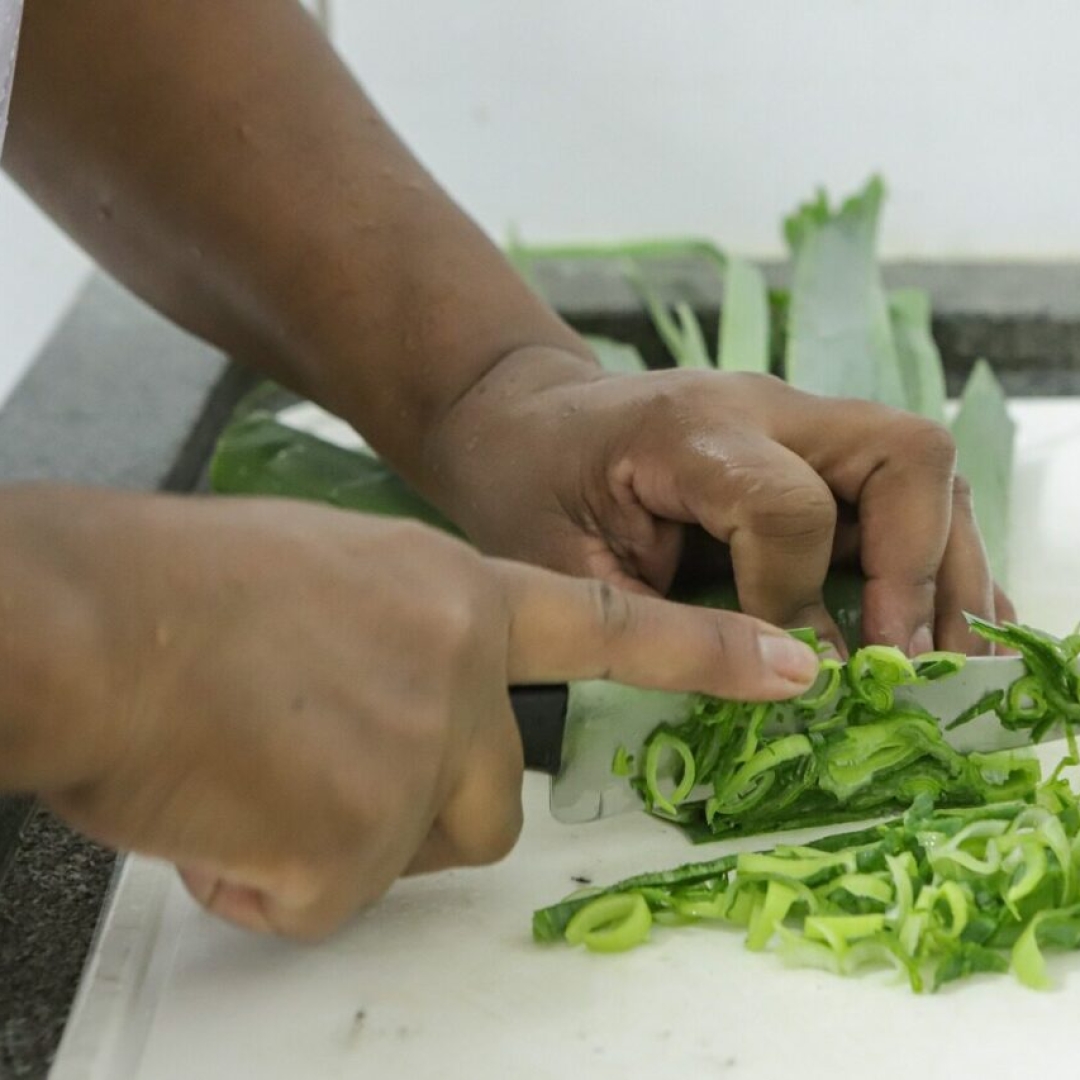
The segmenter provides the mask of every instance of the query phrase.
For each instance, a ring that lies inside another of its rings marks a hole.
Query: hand
[[[507,684],[606,676],[628,683],[762,699],[790,697],[816,676],[817,660],[808,648],[756,620],[623,593],[605,584],[482,557],[467,545],[423,527],[282,501],[154,498],[69,492],[44,496],[32,491],[1,493],[0,551],[24,550],[33,570],[4,576],[31,592],[3,598],[36,614],[4,670],[43,673],[0,703],[0,747],[36,746],[14,777],[4,772],[19,755],[0,760],[0,787],[30,787],[77,827],[107,843],[174,861],[193,895],[211,911],[247,927],[303,937],[323,936],[405,873],[496,860],[512,847],[520,827],[521,744],[509,705]],[[22,725],[7,732],[3,723],[14,709]]]
[[[436,445],[450,493],[446,509],[482,549],[572,573],[599,577],[625,588],[664,593],[671,583],[683,549],[685,526],[697,523],[729,548],[741,609],[782,626],[811,625],[842,649],[839,633],[822,600],[822,583],[831,565],[851,562],[865,574],[863,638],[917,652],[940,648],[982,653],[986,644],[968,633],[962,612],[1010,618],[1012,605],[993,586],[967,486],[954,473],[955,448],[946,430],[928,420],[872,403],[810,396],[767,376],[679,371],[617,377],[579,366],[571,378],[565,353],[536,349],[506,359],[460,401],[439,430]]]

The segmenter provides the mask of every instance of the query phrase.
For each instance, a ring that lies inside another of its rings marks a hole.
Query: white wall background
[[[1029,259],[1080,258],[1080,6],[1073,0],[457,0],[332,0],[333,28],[339,48],[415,150],[486,228],[501,238],[513,222],[528,239],[547,240],[669,233],[710,233],[731,248],[758,255],[778,252],[777,219],[820,182],[846,192],[876,169],[885,175],[892,191],[883,240],[887,255]],[[86,264],[5,185],[0,188],[0,391],[45,335]]]
[[[891,254],[993,258],[1080,256],[1080,5],[1071,0],[481,0],[337,0],[334,11],[338,43],[383,107],[437,174],[489,228],[501,234],[515,220],[528,237],[551,238],[704,231],[752,254],[778,251],[777,218],[821,181],[843,192],[880,169],[893,190],[883,241]]]

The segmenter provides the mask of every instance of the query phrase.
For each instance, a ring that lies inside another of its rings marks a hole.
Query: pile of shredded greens
[[[899,820],[797,846],[779,845],[769,852],[738,854],[631,878],[605,889],[585,891],[535,913],[532,931],[537,942],[564,940],[601,952],[623,951],[647,941],[653,924],[677,926],[716,920],[744,930],[749,949],[774,948],[785,962],[849,975],[868,966],[894,966],[917,992],[978,972],[1013,972],[1024,985],[1041,988],[1047,983],[1041,947],[1080,948],[1080,800],[1060,773],[1063,766],[1079,763],[1071,724],[1080,717],[1080,682],[1076,669],[1080,635],[1057,639],[1029,627],[970,620],[975,632],[1022,655],[1026,674],[1006,690],[988,696],[951,722],[952,727],[991,711],[1010,729],[1026,729],[1035,742],[1057,724],[1064,725],[1070,753],[1042,784],[1038,762],[1017,752],[963,756],[946,746],[937,719],[910,707],[894,708],[896,686],[951,675],[964,661],[954,654],[932,654],[910,661],[894,650],[871,647],[856,653],[847,664],[825,659],[820,684],[797,703],[806,730],[768,739],[762,734],[770,707],[704,700],[690,722],[655,732],[645,750],[641,788],[652,811],[675,820],[694,818],[715,835],[729,835],[732,814],[743,830],[816,824],[854,808],[865,817],[904,797],[912,805]],[[659,754],[674,753],[683,770],[667,793],[657,778]],[[713,790],[705,800],[688,801],[689,791],[704,780]]]
[[[1080,718],[1072,661],[1080,639],[1058,642],[1026,627],[1000,628],[972,618],[973,630],[986,638],[1022,650],[1029,673],[1006,692],[996,691],[956,718],[938,718],[917,705],[896,699],[897,689],[954,675],[965,662],[961,654],[935,652],[911,660],[894,647],[868,646],[856,651],[847,663],[823,658],[821,676],[808,693],[788,703],[746,703],[701,696],[687,721],[658,726],[646,740],[632,781],[650,814],[678,824],[694,842],[901,813],[920,795],[929,796],[939,808],[1032,798],[1040,776],[1038,761],[1019,751],[961,754],[944,739],[940,720],[956,726],[993,710],[1007,729],[1030,728],[1035,742],[1056,722]],[[613,771],[630,776],[636,766],[633,758],[622,750],[613,763]],[[798,632],[809,644],[817,644],[811,633]]]

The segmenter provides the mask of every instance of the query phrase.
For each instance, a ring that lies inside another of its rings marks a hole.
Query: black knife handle
[[[530,685],[510,687],[511,704],[522,740],[526,768],[553,776],[559,772],[568,698],[568,687],[564,685]]]

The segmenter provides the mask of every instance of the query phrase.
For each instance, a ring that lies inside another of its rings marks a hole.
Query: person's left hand
[[[912,653],[938,648],[985,653],[987,646],[968,632],[964,611],[989,619],[1013,617],[1010,603],[993,585],[967,484],[955,474],[955,446],[944,427],[911,414],[860,400],[821,398],[801,392],[772,377],[682,370],[617,376],[565,362],[564,354],[534,348],[505,360],[453,408],[432,444],[447,491],[443,506],[484,551],[664,594],[673,580],[684,544],[685,525],[698,524],[729,548],[741,608],[780,626],[809,625],[842,648],[838,631],[822,600],[822,585],[831,564],[853,564],[865,574],[863,640],[897,645]]]

